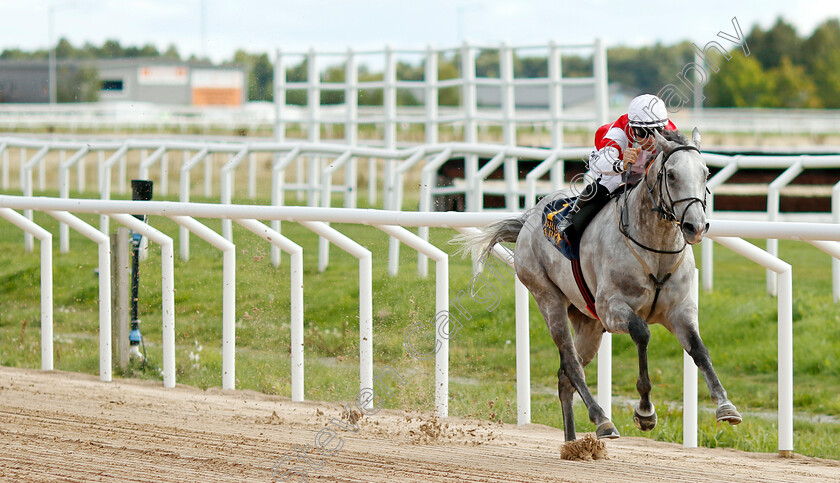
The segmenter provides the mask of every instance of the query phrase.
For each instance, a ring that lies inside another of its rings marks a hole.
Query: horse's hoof
[[[642,431],[650,431],[656,427],[657,421],[657,415],[654,410],[650,415],[644,416],[639,414],[637,410],[634,410],[634,422],[637,428]]]
[[[615,439],[621,437],[617,429],[611,421],[607,421],[598,426],[596,430],[596,435],[598,439]]]
[[[730,404],[725,404],[718,407],[716,411],[716,420],[719,422],[727,422],[732,425],[736,425],[742,423],[742,418],[740,414],[737,410],[734,405]]]

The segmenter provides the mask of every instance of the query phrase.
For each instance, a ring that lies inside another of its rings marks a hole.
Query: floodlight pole
[[[50,104],[55,104],[57,101],[57,90],[56,55],[54,39],[54,16],[55,6],[50,6],[48,10],[49,61],[48,70],[49,68],[49,100]]]

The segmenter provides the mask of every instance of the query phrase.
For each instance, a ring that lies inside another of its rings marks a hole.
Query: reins
[[[654,312],[662,288],[682,262],[685,256],[687,244],[684,239],[681,249],[675,250],[665,250],[648,247],[631,236],[627,230],[629,223],[625,221],[627,216],[628,190],[625,184],[624,203],[620,213],[617,205],[615,212],[616,221],[623,240],[632,254],[647,272],[650,279],[654,285],[655,295],[649,312],[645,320],[649,319]],[[656,180],[652,187],[647,181],[647,170],[642,181],[644,183],[651,201],[654,207],[652,211],[657,212],[661,218],[677,225],[682,225],[688,210],[695,203],[700,203],[705,211],[705,201],[695,197],[684,198],[674,201],[667,183],[663,178],[667,161],[674,152],[686,150],[693,150],[700,153],[699,149],[694,146],[682,145],[673,149],[662,159]],[[682,254],[679,258],[660,280],[654,273],[630,243],[630,241],[650,252],[661,254]],[[675,204],[683,202],[688,202],[679,221],[674,211]],[[653,192],[659,186],[659,203],[654,199]],[[665,193],[670,201],[670,207],[664,207]]]

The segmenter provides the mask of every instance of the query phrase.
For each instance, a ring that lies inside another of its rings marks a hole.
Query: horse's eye
[[[675,180],[675,176],[673,172],[674,171],[667,170],[666,173],[667,178],[672,181]]]

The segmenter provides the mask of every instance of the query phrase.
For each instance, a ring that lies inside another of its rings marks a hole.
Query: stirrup
[[[563,216],[560,220],[555,223],[556,231],[562,236],[568,228],[572,225],[572,221],[569,216]]]

